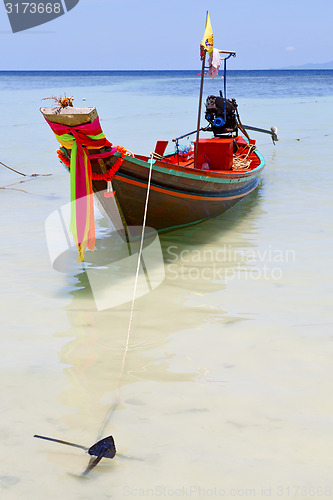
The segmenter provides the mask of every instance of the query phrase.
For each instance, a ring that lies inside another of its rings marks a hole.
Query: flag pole
[[[200,124],[201,116],[202,98],[203,92],[204,74],[205,68],[206,50],[203,50],[202,68],[201,75],[200,94],[199,99],[198,118],[197,122],[196,139],[195,149],[194,162],[194,168],[197,168],[197,164],[198,150],[199,140]]]

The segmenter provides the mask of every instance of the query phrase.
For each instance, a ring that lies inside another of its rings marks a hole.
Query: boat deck
[[[239,136],[234,139],[200,139],[197,166],[195,169],[194,152],[185,153],[172,153],[162,156],[154,154],[154,157],[162,163],[190,169],[214,173],[248,172],[256,168],[260,163],[260,159],[256,153],[255,141],[247,142]],[[135,154],[135,158],[148,162],[150,157]]]
[[[241,135],[236,137],[228,139],[215,138],[205,139],[200,139],[199,143],[198,154],[197,167],[194,166],[194,150],[186,153],[176,152],[160,155],[154,152],[154,159],[157,164],[177,170],[192,170],[197,173],[205,173],[205,175],[230,175],[245,174],[254,170],[261,164],[263,159],[256,148],[254,139],[247,142]],[[111,154],[109,159],[107,156],[108,148],[101,148],[99,152],[105,154],[104,161],[108,167],[119,157],[119,153]],[[149,165],[150,156],[130,153],[129,157]],[[63,147],[61,148],[68,160],[70,159],[71,150]],[[88,149],[89,157],[94,157],[96,150]],[[101,167],[97,166],[97,170],[93,166],[93,171],[99,172]]]

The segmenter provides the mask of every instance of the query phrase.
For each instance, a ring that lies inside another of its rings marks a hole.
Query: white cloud
[[[293,46],[287,46],[285,50],[288,51],[294,51],[297,49]]]

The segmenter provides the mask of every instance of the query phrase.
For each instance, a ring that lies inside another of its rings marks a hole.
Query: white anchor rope
[[[143,249],[144,237],[147,216],[151,182],[153,161],[154,154],[150,152],[150,164],[145,204],[140,245],[138,256],[137,266],[132,300],[127,335],[126,343],[122,360],[121,368],[119,376],[117,380],[116,387],[116,394],[115,401],[109,411],[100,428],[98,438],[97,436],[97,441],[102,437],[105,428],[113,413],[116,408],[120,403],[120,399],[119,388],[122,377],[124,372],[126,357],[129,349],[131,329],[133,320],[135,301],[136,294],[141,262],[141,258]]]

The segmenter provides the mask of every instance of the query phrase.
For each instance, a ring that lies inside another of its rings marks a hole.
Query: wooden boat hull
[[[264,167],[264,161],[260,153],[255,152],[255,161],[257,165],[249,171],[206,171],[175,165],[160,161],[154,161],[152,175],[146,224],[159,232],[197,223],[222,214],[255,189],[259,183],[259,175]],[[147,194],[149,168],[149,161],[144,161],[137,158],[127,157],[113,179],[112,186],[115,191],[116,201],[128,226],[142,226],[145,203]],[[105,189],[107,184],[103,181],[92,181],[95,193]],[[100,162],[92,160],[92,170],[100,173]],[[99,200],[108,214],[107,200],[99,195]],[[105,162],[106,167],[109,168],[109,161],[113,163],[114,159]]]
[[[242,190],[232,191],[215,195],[207,196],[189,193],[153,185],[150,186],[149,207],[147,218],[147,225],[158,231],[166,230],[193,224],[220,215],[233,206],[245,196],[254,190],[260,184],[257,178],[246,184]],[[127,224],[135,226],[142,225],[147,189],[147,183],[128,178],[118,173],[113,182],[113,187],[115,188],[117,198]]]

